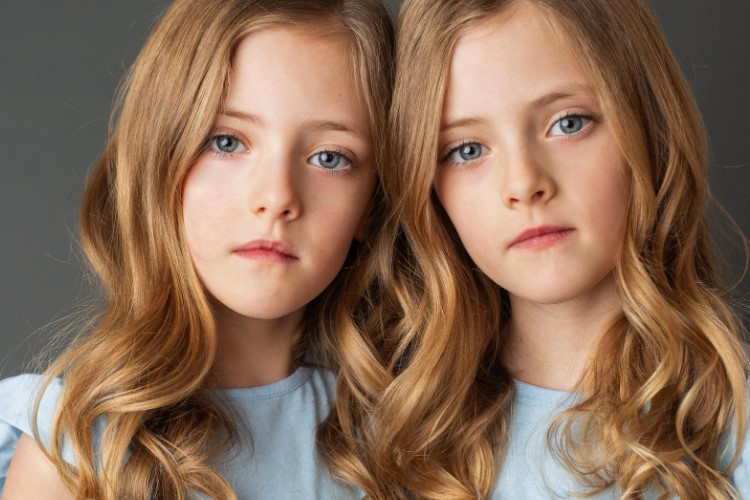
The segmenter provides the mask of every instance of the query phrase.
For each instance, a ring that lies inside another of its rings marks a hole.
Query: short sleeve
[[[744,442],[738,442],[737,436],[733,429],[729,434],[727,441],[723,447],[726,451],[722,458],[721,470],[726,470],[734,457],[738,446],[740,451],[737,464],[731,475],[731,482],[740,494],[740,498],[746,499],[750,499],[750,406],[746,410],[748,420],[745,435]],[[746,382],[746,387],[747,401],[750,402],[750,378]],[[750,353],[750,346],[746,346],[746,352]]]
[[[34,374],[24,374],[0,381],[0,492],[3,488],[10,463],[22,433],[33,436],[33,411],[37,396],[41,387],[42,377]],[[40,405],[37,422],[41,440],[45,445],[49,445],[54,414],[60,396],[61,388],[60,382],[56,379],[47,389]]]
[[[729,447],[725,460],[727,463],[733,456],[736,446],[740,445],[740,453],[738,459],[737,465],[732,474],[732,482],[739,493],[741,498],[750,498],[750,424],[746,432],[744,443],[736,443],[736,438],[733,434]]]

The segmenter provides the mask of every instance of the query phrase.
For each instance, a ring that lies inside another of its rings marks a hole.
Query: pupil
[[[472,160],[477,158],[479,153],[479,148],[474,144],[468,144],[463,146],[460,150],[460,155],[463,160]]]
[[[219,147],[222,151],[229,152],[233,151],[235,148],[233,147],[234,139],[229,136],[224,136],[219,139],[218,144]]]
[[[577,132],[581,127],[581,123],[580,119],[574,118],[567,118],[563,120],[562,126],[564,130],[568,132],[573,133]]]
[[[332,153],[321,153],[321,162],[325,167],[333,168],[337,166],[338,162],[338,156]]]

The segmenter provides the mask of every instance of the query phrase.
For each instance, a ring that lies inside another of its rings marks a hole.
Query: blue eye
[[[467,142],[451,150],[447,155],[445,160],[449,163],[456,164],[468,163],[477,160],[487,153],[487,148],[483,144],[476,142]]]
[[[591,121],[591,119],[582,115],[569,115],[557,120],[548,134],[555,136],[566,135],[575,135],[585,128]]]
[[[318,167],[328,170],[341,170],[351,166],[351,161],[344,155],[335,151],[326,150],[315,154],[308,158],[309,162]]]
[[[243,144],[241,140],[234,136],[226,134],[220,134],[222,135],[217,135],[212,138],[209,145],[211,149],[218,153],[229,154],[237,154],[247,152],[248,148]]]

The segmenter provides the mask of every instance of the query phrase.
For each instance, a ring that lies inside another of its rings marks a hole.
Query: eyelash
[[[243,141],[233,134],[213,134],[207,142],[206,149],[219,159],[228,159],[240,155],[247,154],[249,150]],[[355,161],[343,149],[335,147],[327,147],[327,148],[317,151],[310,155],[307,160],[310,164],[310,160],[317,155],[331,153],[339,156],[348,163],[347,167],[341,168],[327,169],[323,167],[316,167],[324,172],[328,175],[342,175],[356,166]],[[214,144],[217,139],[224,137],[231,138],[239,142],[247,150],[239,152],[227,152],[219,150]]]
[[[449,161],[449,158],[463,147],[472,144],[479,144],[483,149],[483,153],[485,153],[489,148],[477,140],[469,139],[464,139],[456,146],[450,149],[441,156],[440,163],[444,165],[449,165],[455,168],[464,168],[480,160],[485,156],[484,154],[478,158],[477,159],[459,162]]]
[[[569,111],[564,114],[553,121],[552,126],[548,130],[546,135],[549,135],[553,128],[563,120],[570,117],[580,118],[588,122],[583,124],[582,129],[571,134],[566,134],[556,135],[553,137],[560,137],[564,139],[573,139],[587,132],[591,126],[596,120],[594,116],[583,112],[573,111]]]
[[[307,160],[309,164],[312,158],[320,154],[329,153],[335,154],[343,158],[348,164],[348,166],[343,168],[328,169],[314,165],[317,168],[324,171],[326,175],[344,175],[348,172],[354,169],[356,165],[354,160],[342,148],[334,147],[328,147],[315,152],[310,155]]]
[[[215,134],[210,137],[205,148],[217,157],[221,159],[226,159],[240,155],[248,153],[249,149],[245,143],[235,135],[226,133],[218,133],[220,134]],[[231,138],[239,142],[247,151],[235,152],[226,152],[222,151],[215,147],[214,148],[214,143],[217,139],[222,137],[226,137]]]
[[[555,135],[555,137],[561,137],[565,139],[572,139],[577,137],[586,132],[596,120],[594,116],[582,112],[570,111],[556,119],[548,130],[546,135],[549,135],[554,127],[567,118],[575,117],[585,121],[580,130],[571,134],[567,134]],[[477,159],[459,162],[450,162],[449,158],[463,147],[470,144],[478,144],[484,149],[488,148],[479,141],[471,139],[464,139],[461,143],[444,153],[440,160],[440,164],[447,164],[460,167],[465,167],[481,159],[484,154]]]

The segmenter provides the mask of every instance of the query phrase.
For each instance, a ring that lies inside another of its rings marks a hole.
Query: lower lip
[[[566,239],[569,235],[573,233],[575,229],[567,229],[565,230],[547,233],[537,236],[532,237],[514,244],[510,247],[516,249],[542,249],[550,247]]]
[[[238,250],[233,253],[245,259],[261,262],[290,263],[297,261],[297,257],[292,256],[268,249],[250,249],[246,250]]]

